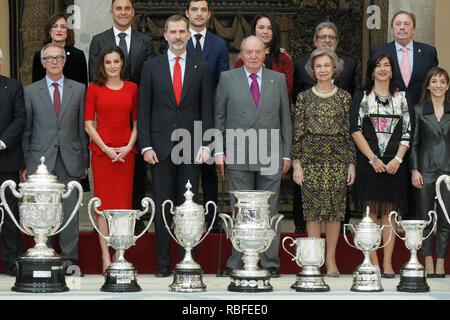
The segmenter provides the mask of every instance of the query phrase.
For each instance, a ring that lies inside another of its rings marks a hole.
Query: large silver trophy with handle
[[[105,272],[105,282],[100,291],[111,292],[137,292],[142,290],[137,281],[137,272],[132,263],[128,262],[124,256],[125,250],[133,246],[138,239],[147,231],[151,224],[155,213],[155,205],[152,199],[147,197],[142,199],[141,204],[144,209],[143,211],[137,210],[129,210],[125,209],[121,210],[104,210],[100,211],[97,209],[101,204],[101,200],[97,197],[93,197],[88,204],[89,217],[92,224],[101,237],[103,237],[111,247],[118,251],[118,256],[110,265]],[[92,206],[96,213],[106,219],[109,227],[109,234],[107,237],[99,231],[92,217]],[[138,236],[134,236],[135,226],[135,221],[148,212],[150,205],[152,210],[151,216],[147,226]]]
[[[396,235],[405,242],[405,246],[411,251],[411,256],[409,261],[401,268],[399,285],[397,286],[397,290],[403,292],[428,292],[430,289],[426,280],[426,269],[419,263],[417,256],[417,251],[421,248],[423,240],[427,239],[431,235],[432,235],[436,227],[437,219],[436,211],[428,211],[429,221],[421,220],[403,220],[399,221],[397,212],[392,211],[389,216],[389,221],[391,225],[391,217],[395,215],[395,221],[405,232],[405,237],[402,237],[393,229]],[[424,239],[423,234],[425,227],[433,222],[433,215],[434,217],[434,224],[429,234]]]
[[[385,246],[391,241],[392,231],[391,226],[385,225],[380,228],[370,217],[369,207],[367,207],[366,216],[357,225],[347,224],[344,225],[344,237],[347,243],[352,247],[361,250],[364,255],[364,261],[355,270],[353,274],[353,284],[350,291],[361,292],[380,292],[384,290],[381,283],[381,276],[380,267],[373,265],[370,259],[370,253]],[[390,228],[390,233],[388,241],[384,245],[380,247],[382,231],[385,227]],[[354,245],[351,244],[347,238],[345,230],[348,226],[354,233]]]
[[[201,292],[206,291],[206,286],[202,280],[202,270],[200,265],[192,258],[192,249],[204,240],[209,233],[212,227],[216,217],[217,207],[213,201],[208,201],[204,208],[193,201],[194,194],[190,189],[193,187],[188,179],[186,186],[187,190],[184,195],[186,200],[183,204],[174,208],[172,200],[166,200],[162,205],[162,214],[165,226],[172,238],[181,246],[185,249],[185,254],[183,260],[176,265],[174,271],[174,278],[173,282],[169,287],[171,292]],[[166,219],[164,209],[167,203],[170,204],[170,211],[174,218],[174,235],[171,231]],[[209,228],[205,234],[205,215],[209,212],[205,209],[212,204],[214,208],[214,215]]]
[[[442,175],[437,179],[436,184],[436,197],[447,220],[450,225],[450,218],[446,209],[444,202],[442,198],[441,190],[440,186],[442,182],[445,182],[448,191],[449,190],[450,192],[450,176],[448,175]]]
[[[239,292],[268,292],[274,290],[270,283],[270,271],[258,268],[259,254],[267,250],[271,244],[276,235],[277,225],[284,216],[280,214],[274,215],[270,220],[269,204],[268,200],[274,193],[269,191],[247,190],[230,191],[231,192],[237,200],[233,214],[233,218],[226,214],[219,214],[224,223],[224,228],[228,238],[230,238],[233,246],[236,250],[243,253],[242,259],[244,263],[243,269],[233,270],[230,275],[231,281],[228,287],[228,291]]]
[[[294,239],[288,236],[283,239],[282,244],[283,249],[290,255],[292,256],[292,261],[296,261],[297,265],[303,269],[296,277],[296,282],[290,287],[298,292],[326,292],[330,290],[329,286],[326,284],[320,271],[320,267],[325,263],[325,239],[312,237]],[[291,242],[290,246],[296,246],[296,255],[294,256],[285,246],[285,241],[290,240]]]
[[[4,207],[17,227],[25,234],[33,236],[36,244],[26,252],[23,256],[19,257],[17,262],[18,270],[15,284],[12,290],[22,292],[61,292],[69,290],[65,282],[65,272],[62,259],[53,249],[47,246],[48,237],[55,235],[64,230],[71,221],[82,203],[83,190],[79,182],[73,181],[69,182],[66,188],[63,184],[58,182],[57,177],[51,174],[45,164],[45,160],[43,156],[36,172],[28,177],[27,181],[19,184],[19,191],[16,190],[16,183],[11,180],[5,181],[0,188],[0,197]],[[60,227],[63,222],[63,200],[68,198],[74,189],[78,189],[78,199],[73,211],[64,225]],[[21,199],[19,207],[20,225],[16,220],[5,199],[5,190],[9,187],[16,198]]]

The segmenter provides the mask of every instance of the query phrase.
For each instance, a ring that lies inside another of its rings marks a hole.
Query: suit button
[[[59,146],[55,145],[53,146],[56,148]]]

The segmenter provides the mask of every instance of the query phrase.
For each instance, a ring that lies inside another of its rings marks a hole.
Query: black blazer
[[[414,106],[419,103],[422,91],[422,85],[428,71],[439,64],[438,61],[436,48],[432,46],[419,42],[413,41],[413,69],[408,87],[406,87],[400,72],[400,64],[397,58],[397,54],[394,41],[382,46],[376,47],[371,50],[371,55],[376,52],[387,52],[392,58],[395,65],[397,77],[397,86],[400,91],[406,91],[410,96],[412,105]]]
[[[152,40],[152,38],[141,32],[132,29],[130,51],[127,59],[125,72],[127,80],[134,82],[139,86],[141,75],[141,70],[145,61],[148,60],[154,56],[154,50]],[[114,36],[113,27],[101,33],[96,35],[92,38],[89,51],[89,81],[92,82],[94,75],[97,61],[101,50],[104,47],[111,44],[116,45],[116,41]]]
[[[294,80],[293,99],[295,104],[298,94],[302,91],[307,90],[314,86],[317,81],[310,76],[306,71],[305,66],[310,57],[299,59],[294,65]],[[355,89],[355,79],[356,63],[350,58],[338,54],[338,58],[343,60],[344,64],[343,70],[339,76],[335,79],[334,84],[338,87],[345,90],[353,96]]]
[[[64,66],[63,72],[64,76],[72,80],[82,83],[87,86],[88,82],[87,67],[86,59],[85,55],[83,51],[75,47],[69,47],[65,46],[66,56],[66,62]],[[41,62],[40,52],[41,50],[36,51],[33,59],[32,74],[32,83],[40,80],[46,76],[46,72]]]
[[[434,172],[440,170],[450,172],[450,104],[445,103],[444,110],[444,114],[439,122],[434,113],[434,108],[431,101],[421,105],[415,105],[415,127],[409,161],[411,170],[416,169],[422,172]]]
[[[4,142],[6,146],[6,149],[0,151],[0,172],[15,172],[24,169],[25,167],[24,157],[22,147],[22,137],[26,123],[25,104],[22,84],[17,80],[5,77],[0,75],[0,140]]]
[[[176,142],[171,140],[172,132],[176,129],[187,129],[194,138],[194,121],[202,121],[202,136],[205,131],[213,127],[213,116],[212,83],[210,77],[210,71],[208,62],[194,55],[187,53],[185,71],[180,105],[176,105],[167,53],[145,62],[142,69],[141,86],[139,92],[138,117],[137,125],[138,133],[138,144],[140,149],[152,147],[155,151],[159,160],[163,160],[170,156],[171,151]],[[207,146],[210,142],[199,142]],[[194,141],[192,140],[192,151],[194,146]],[[191,153],[191,158],[196,156]]]

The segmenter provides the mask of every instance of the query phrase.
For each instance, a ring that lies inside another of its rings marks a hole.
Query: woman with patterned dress
[[[92,152],[91,160],[94,184],[94,196],[101,199],[100,210],[109,209],[132,209],[132,190],[136,148],[135,144],[137,135],[137,117],[138,89],[136,84],[123,80],[124,64],[124,54],[118,46],[112,45],[106,47],[101,51],[96,68],[93,81],[89,86],[86,94],[85,115],[85,128],[92,141],[89,147]],[[109,251],[106,241],[99,234],[99,239],[102,252],[103,273],[111,262]],[[97,216],[98,229],[105,235],[109,235],[107,221],[101,216]],[[97,127],[93,126],[96,119]]]
[[[376,222],[381,215],[381,225],[389,225],[389,213],[394,210],[400,213],[406,208],[407,200],[407,169],[403,159],[409,147],[410,141],[410,117],[407,99],[405,92],[397,90],[395,69],[392,59],[388,53],[381,52],[373,54],[369,59],[367,65],[366,85],[364,92],[357,92],[353,99],[351,115],[351,134],[357,146],[357,158],[355,192],[356,200],[363,204],[364,212],[368,206],[371,218]],[[392,255],[395,243],[395,237],[392,237],[388,245],[384,247],[383,264],[383,277],[392,279],[395,275],[392,265]],[[390,230],[385,228],[382,235],[383,243],[387,242],[390,235]],[[372,264],[379,265],[376,250],[371,253]],[[395,221],[391,223],[395,226]]]
[[[347,186],[353,184],[355,179],[355,147],[349,133],[351,96],[348,92],[337,87],[332,82],[333,77],[343,69],[335,53],[327,49],[315,49],[306,65],[307,70],[317,81],[316,85],[298,95],[295,109],[294,130],[294,140],[292,154],[294,171],[293,176],[294,181],[302,187],[302,202],[308,237],[321,237],[322,222],[325,222],[326,240],[326,261],[327,275],[336,277],[340,275],[336,263],[335,254],[340,231],[340,225],[345,215]]]

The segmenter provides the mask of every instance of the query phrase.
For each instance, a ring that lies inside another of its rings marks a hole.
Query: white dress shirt
[[[191,37],[194,49],[196,48],[197,40],[195,37],[196,34],[201,34],[202,36],[200,39],[200,44],[203,51],[204,45],[206,34],[207,29],[206,28],[204,29],[200,32],[198,32],[190,28]]]
[[[119,46],[120,40],[119,34],[122,33],[122,32],[127,34],[127,36],[125,38],[126,43],[128,52],[130,52],[131,40],[131,30],[132,32],[131,26],[126,30],[125,31],[121,31],[114,27],[113,25],[113,30],[116,42],[116,45]]]
[[[50,95],[51,100],[54,105],[54,100],[53,102],[55,88],[53,85],[54,81],[58,84],[58,89],[60,93],[61,103],[62,103],[63,92],[64,82],[64,76],[63,76],[57,81],[55,81],[52,80],[47,76],[45,77],[48,88]]]
[[[414,50],[413,45],[413,41],[410,41],[406,46],[410,62],[410,70],[412,76],[413,68]],[[395,45],[397,56],[399,67],[401,64],[404,53],[402,50],[403,46],[397,42],[395,40]]]

